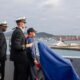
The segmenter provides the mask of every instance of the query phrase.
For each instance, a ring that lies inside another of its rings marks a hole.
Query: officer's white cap
[[[16,23],[21,22],[21,21],[25,23],[26,23],[26,17],[18,17],[20,18],[16,19]]]
[[[0,25],[3,26],[7,26],[7,21],[2,21],[4,22],[0,22]]]

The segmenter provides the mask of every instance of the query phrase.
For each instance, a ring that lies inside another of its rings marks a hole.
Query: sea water
[[[55,53],[60,55],[63,56],[76,56],[80,57],[80,51],[67,50],[54,49],[52,49]],[[45,39],[39,40],[36,39],[35,41],[37,50],[37,55],[39,55],[37,44],[38,42],[42,42],[48,46],[50,46],[55,43],[57,42],[54,40],[49,40]],[[7,40],[7,54],[10,54],[10,40]],[[72,42],[68,41],[65,43],[80,43],[80,41],[75,41],[74,42],[70,41]]]

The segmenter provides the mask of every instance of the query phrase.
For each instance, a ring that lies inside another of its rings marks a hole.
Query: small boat
[[[80,51],[80,44],[74,43],[72,43],[68,44],[63,41],[62,40],[61,38],[60,41],[59,41],[55,44],[51,46],[50,47],[54,49],[58,49],[69,50],[75,50]]]
[[[59,42],[53,45],[56,46],[66,46],[68,45],[61,41],[57,41]]]

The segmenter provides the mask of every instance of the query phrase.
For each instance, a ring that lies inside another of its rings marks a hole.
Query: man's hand
[[[41,69],[41,64],[36,60],[34,60],[34,62],[36,66],[37,71]]]
[[[38,62],[35,58],[34,63],[37,64],[38,64]]]
[[[29,43],[31,44],[26,44],[26,48],[34,46],[33,45],[33,43]]]

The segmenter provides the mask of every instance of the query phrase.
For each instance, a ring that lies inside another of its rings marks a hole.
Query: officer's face
[[[22,26],[23,30],[26,26],[27,25],[23,22],[21,22],[19,24],[21,28]]]
[[[4,33],[7,29],[7,26],[2,26],[2,30]]]

